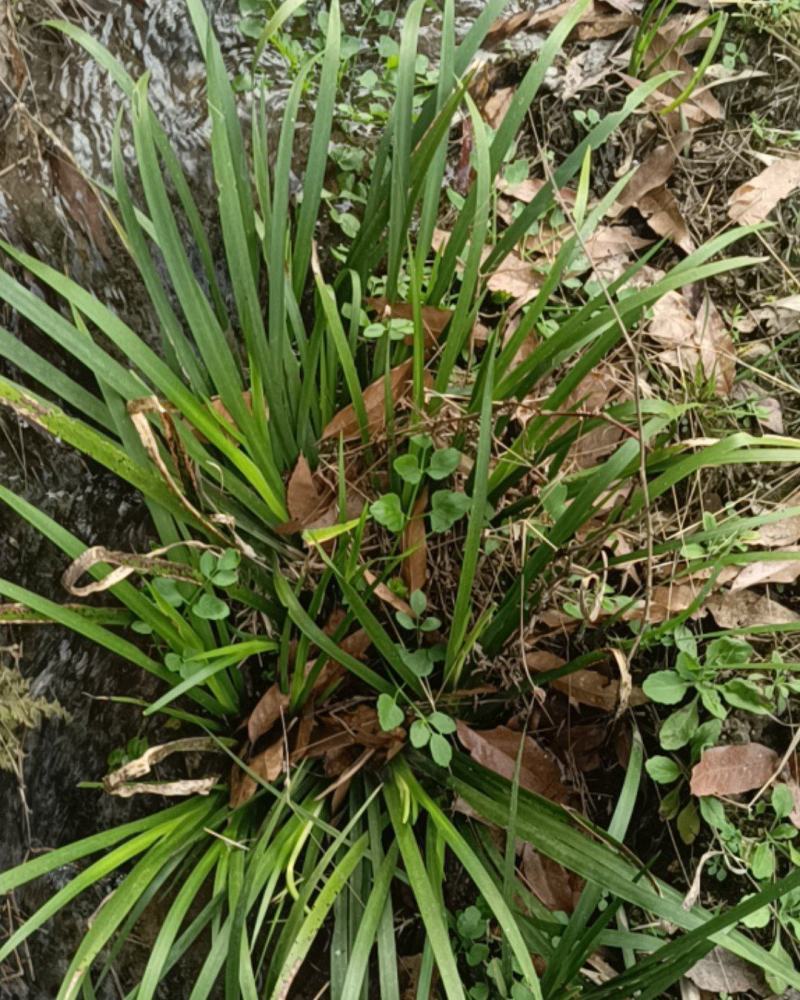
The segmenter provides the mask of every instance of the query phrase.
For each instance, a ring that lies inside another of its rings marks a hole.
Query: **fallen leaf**
[[[528,204],[547,186],[548,182],[542,179],[530,178],[514,183],[510,183],[503,178],[499,178],[496,185],[499,191],[506,195],[524,203]],[[576,198],[576,192],[567,188],[563,188],[559,190],[559,197],[569,206],[574,206]]]
[[[562,865],[543,855],[526,842],[523,847],[521,861],[521,869],[524,880],[543,905],[553,912],[563,912],[569,914],[573,912],[582,892],[584,882],[580,877],[565,869]]]
[[[141,794],[155,794],[167,797],[181,797],[195,795],[208,795],[220,779],[221,775],[212,775],[205,778],[197,779],[183,779],[161,782],[139,782],[123,783],[115,786],[108,793],[118,797],[127,798]]]
[[[77,166],[58,155],[51,154],[49,158],[54,184],[60,194],[71,217],[84,232],[98,251],[107,259],[111,257],[111,250],[106,235],[105,224],[106,218],[102,201],[94,186]]]
[[[632,393],[626,388],[620,386],[619,374],[612,365],[601,363],[587,375],[570,395],[564,405],[565,410],[579,409],[583,415],[601,414],[607,405],[613,402],[621,402],[631,398]],[[615,450],[624,434],[620,426],[604,421],[601,425],[578,437],[569,450],[567,461],[579,470],[592,466]],[[575,423],[584,421],[582,416],[578,421],[569,420],[565,425],[564,429]]]
[[[620,682],[593,670],[581,669],[559,678],[549,681],[548,686],[554,688],[578,703],[612,712],[616,711],[620,701]],[[528,667],[539,672],[547,671],[563,665],[566,661],[552,654],[540,650],[525,657]],[[643,704],[648,700],[639,687],[634,686],[631,690],[628,705],[635,706]]]
[[[764,985],[763,977],[758,969],[720,946],[716,946],[713,950],[697,962],[686,972],[686,976],[699,988],[717,995],[742,993],[752,991],[761,996]]]
[[[475,730],[459,719],[457,725],[458,738],[473,759],[486,768],[510,780],[514,778],[517,757],[523,734],[503,726],[481,731]],[[565,802],[569,794],[562,782],[560,769],[554,758],[531,737],[525,734],[519,773],[520,786],[555,802]]]
[[[681,371],[689,378],[694,378],[699,365],[707,379],[714,380],[717,396],[728,396],[734,385],[736,361],[735,349],[732,337],[717,309],[707,296],[694,313],[683,293],[674,290],[667,293],[654,305],[647,333],[650,338],[667,348],[657,356],[662,362]]]
[[[423,589],[427,578],[427,555],[426,536],[424,516],[428,499],[428,490],[424,488],[415,503],[411,516],[406,523],[402,535],[402,550],[408,553],[403,560],[401,568],[402,575],[410,594]]]
[[[288,707],[290,698],[281,691],[279,686],[276,682],[265,693],[253,709],[248,719],[247,726],[249,740],[253,745],[263,735],[269,731]]]
[[[800,540],[800,515],[786,516],[780,520],[761,525],[756,532],[758,546],[785,548],[793,545]],[[784,507],[800,506],[800,497],[794,496],[784,501]]]
[[[130,795],[134,792],[123,793],[117,792],[117,787],[149,773],[154,765],[176,753],[221,752],[219,745],[211,737],[192,737],[168,742],[151,747],[138,757],[106,775],[103,779],[104,790],[111,794]]]
[[[678,157],[688,142],[691,134],[687,131],[675,136],[671,142],[658,146],[640,165],[621,194],[611,214],[618,216],[628,208],[637,206],[640,199],[650,192],[663,187],[671,177]]]
[[[731,584],[731,591],[737,591],[761,584],[774,583],[793,583],[800,575],[800,559],[794,560],[759,561],[748,564],[739,573]],[[792,545],[786,547],[786,551],[793,552],[800,552],[800,546]]]
[[[800,620],[799,616],[767,595],[760,595],[747,590],[727,591],[707,598],[706,605],[720,628],[740,628],[755,625],[765,625],[789,623]]]
[[[436,343],[452,318],[454,310],[424,305],[421,308],[422,324],[426,334],[426,339],[429,347]],[[366,307],[376,313],[379,318],[388,317],[406,320],[413,320],[413,307],[407,303],[389,303],[385,297],[373,297],[366,300]],[[409,347],[413,342],[413,336],[405,337],[405,342]]]
[[[694,767],[691,774],[690,792],[696,796],[716,795],[720,796],[733,795],[760,788],[770,780],[779,763],[779,757],[775,751],[761,744],[753,742],[745,744],[715,747],[703,751],[700,761]]]
[[[263,781],[271,784],[278,778],[284,769],[285,749],[284,741],[282,737],[248,761],[246,766]],[[234,809],[248,801],[257,791],[259,784],[250,774],[240,768],[237,764],[233,764],[230,781],[230,807]]]
[[[307,459],[302,454],[298,459],[287,485],[287,509],[292,520],[302,529],[308,527],[322,514],[326,507],[330,505],[332,499],[329,491],[322,492],[317,488]]]
[[[497,130],[500,126],[507,112],[513,101],[517,89],[513,87],[502,87],[495,90],[488,99],[483,106],[482,111],[483,116],[486,121],[493,129]]]
[[[510,295],[515,299],[513,312],[535,297],[541,286],[543,277],[529,261],[524,260],[514,252],[510,252],[486,281],[489,290]]]
[[[673,39],[659,31],[649,41],[647,56],[648,62],[657,62],[659,72],[672,72],[677,74],[663,84],[664,91],[670,98],[669,103],[683,93],[692,80],[695,70],[678,49],[673,47]],[[689,107],[700,113],[700,121],[723,119],[724,113],[721,105],[710,89],[704,88],[702,81],[692,90],[690,99],[681,104],[684,115]]]
[[[739,224],[748,225],[762,221],[777,204],[800,186],[800,159],[783,159],[779,158],[758,175],[740,186],[733,192],[728,201],[728,217]]]
[[[369,385],[362,394],[367,421],[367,431],[372,438],[384,430],[386,422],[386,393],[388,388],[389,396],[396,407],[409,388],[413,363],[413,359],[409,359],[392,369],[387,376],[382,376]],[[353,404],[349,404],[335,415],[323,431],[322,440],[337,438],[341,435],[346,439],[356,438],[360,436],[360,427]]]
[[[692,252],[696,246],[674,196],[664,185],[650,191],[639,200],[637,207],[653,231],[660,236],[668,238],[687,253]]]

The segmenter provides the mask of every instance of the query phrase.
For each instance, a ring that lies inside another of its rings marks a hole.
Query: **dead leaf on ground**
[[[752,742],[747,744],[713,747],[704,751],[699,762],[692,770],[690,787],[692,795],[699,796],[715,795],[722,796],[738,794],[760,788],[768,782],[777,769],[779,758],[775,751],[759,743]]]
[[[265,693],[253,709],[247,721],[248,738],[253,745],[260,737],[268,732],[286,710],[289,704],[289,697],[281,691],[279,686],[276,682]]]
[[[185,753],[208,752],[217,753],[222,752],[216,741],[210,737],[191,737],[172,741],[148,748],[143,754],[104,776],[103,785],[106,793],[127,797],[138,792],[129,784],[135,779],[148,774],[156,764],[176,753]],[[152,790],[153,784],[148,785],[144,790]],[[174,794],[190,794],[185,791],[171,793]],[[218,776],[214,776],[210,790]],[[197,779],[206,782],[212,779]]]
[[[452,318],[454,310],[424,305],[421,308],[422,325],[425,331],[427,346],[433,346],[438,340]],[[366,300],[366,307],[376,313],[379,318],[387,317],[405,320],[413,320],[413,307],[407,303],[395,303],[389,304],[385,297],[373,297]],[[405,342],[409,347],[413,342],[413,336],[405,337]]]
[[[658,60],[658,72],[674,72],[678,74],[663,84],[664,92],[670,97],[670,102],[683,93],[692,80],[695,71],[679,49],[674,48],[672,38],[659,30],[650,40],[646,57],[648,61]],[[702,115],[702,121],[713,120],[718,121],[724,117],[723,108],[710,89],[705,88],[702,81],[692,90],[689,100],[680,105],[685,115],[690,106]]]
[[[516,87],[500,87],[492,93],[483,105],[482,112],[484,118],[491,128],[498,130],[507,112],[513,101],[516,91]]]
[[[633,398],[631,390],[621,383],[619,371],[609,364],[601,363],[587,375],[570,395],[564,405],[565,410],[579,409],[585,414],[601,414],[608,405]],[[623,430],[616,424],[604,421],[601,425],[580,436],[569,449],[567,462],[579,469],[588,468],[613,452],[624,435]],[[577,421],[569,420],[565,425],[565,430]],[[584,421],[582,416],[577,422]]]
[[[427,555],[426,536],[424,516],[427,505],[428,493],[427,488],[424,488],[415,503],[412,513],[403,530],[402,537],[402,548],[407,554],[403,560],[401,570],[403,578],[410,593],[423,589],[427,578]]]
[[[521,869],[524,880],[543,905],[553,912],[563,912],[569,914],[573,912],[582,892],[584,881],[574,873],[569,871],[557,862],[543,855],[526,842],[522,849]]]
[[[413,360],[411,358],[394,368],[386,376],[382,376],[370,384],[362,393],[362,397],[367,419],[367,430],[370,436],[378,435],[384,430],[386,423],[386,399],[387,387],[390,399],[396,407],[409,389],[412,370]],[[336,414],[322,432],[322,440],[337,438],[341,435],[346,439],[359,438],[361,431],[355,408],[351,403]]]
[[[497,180],[496,186],[500,192],[523,203],[528,204],[547,186],[548,182],[542,179],[530,178],[514,183],[510,183],[502,177]],[[576,198],[576,192],[567,188],[563,188],[559,190],[559,197],[569,206],[574,206]]]
[[[747,565],[741,570],[731,584],[731,591],[739,591],[753,586],[771,583],[793,583],[800,575],[800,558],[791,560],[768,560],[754,562]],[[800,552],[800,546],[792,545],[786,547],[785,552]]]
[[[760,526],[756,531],[758,545],[777,548],[785,548],[793,545],[800,540],[800,515],[793,515]],[[795,495],[786,499],[783,504],[783,508],[789,508],[795,506],[800,506],[800,496]]]
[[[246,762],[250,771],[254,772],[262,781],[272,785],[284,770],[285,756],[285,744],[282,736],[263,751]],[[230,784],[230,808],[236,808],[248,801],[256,792],[259,787],[259,782],[248,773],[240,768],[238,764],[234,763],[231,773]]]
[[[58,190],[71,217],[84,232],[98,251],[107,259],[111,257],[111,250],[106,235],[105,224],[106,218],[102,201],[94,186],[74,163],[68,161],[59,155],[50,155],[49,160],[55,186]]]
[[[675,198],[671,191],[663,186],[650,191],[639,200],[637,207],[653,231],[660,236],[666,237],[687,253],[691,253],[695,248],[695,244]]]
[[[335,499],[330,490],[318,488],[307,459],[301,455],[298,459],[287,485],[287,509],[293,523],[301,530],[313,525],[320,518]]]
[[[736,357],[733,339],[719,312],[707,296],[694,313],[684,295],[674,290],[665,294],[653,307],[652,318],[647,330],[648,336],[665,348],[658,356],[664,363],[683,372],[687,378],[694,378],[699,364],[706,378],[714,379],[717,396],[727,396],[731,391],[735,380]]]
[[[616,711],[620,702],[620,681],[609,678],[595,670],[581,669],[559,678],[549,681],[548,685],[580,704],[612,712]],[[563,665],[566,661],[545,651],[537,651],[526,656],[526,662],[529,668],[538,672],[545,672]],[[637,706],[646,703],[648,699],[639,687],[635,686],[630,691],[628,705]]]
[[[733,221],[743,225],[754,224],[764,220],[775,206],[800,186],[800,159],[783,159],[779,158],[758,175],[740,186],[733,192],[728,201],[728,215]]]
[[[511,781],[514,777],[517,757],[523,734],[512,730],[505,726],[499,726],[491,730],[476,731],[459,719],[457,723],[458,738],[474,761]],[[519,774],[520,786],[555,802],[562,803],[568,799],[569,794],[561,779],[561,770],[556,760],[529,735],[525,735]]]
[[[512,296],[515,300],[511,309],[513,313],[536,296],[541,286],[544,276],[534,268],[533,264],[525,260],[514,252],[510,252],[486,281],[489,290],[506,294]]]
[[[701,959],[685,974],[698,988],[717,995],[725,993],[729,995],[753,991],[760,995],[764,986],[763,976],[758,969],[720,946],[716,946],[712,951]]]
[[[766,625],[790,623],[800,620],[800,616],[768,596],[757,594],[747,590],[733,592],[728,591],[709,597],[706,602],[706,607],[711,613],[717,625],[721,628],[740,628],[755,625]]]
[[[673,137],[672,141],[661,145],[648,155],[635,172],[620,196],[611,214],[617,216],[627,209],[636,206],[641,198],[650,192],[664,186],[672,176],[678,157],[687,144],[691,136],[690,132],[683,132]]]

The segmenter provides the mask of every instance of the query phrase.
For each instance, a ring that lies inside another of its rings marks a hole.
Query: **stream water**
[[[80,47],[36,25],[47,17],[63,16],[85,28],[119,57],[134,76],[149,72],[151,100],[177,150],[202,208],[212,206],[203,66],[183,0],[75,0],[57,11],[54,0],[0,1],[0,237],[65,270],[118,311],[133,328],[147,332],[151,318],[138,281],[106,230],[92,195],[69,159],[90,176],[109,180],[111,136],[121,96],[108,77]],[[0,646],[19,648],[0,652],[7,659],[14,651],[35,695],[56,699],[71,713],[69,722],[47,722],[25,740],[24,783],[0,771],[0,793],[5,804],[0,821],[0,871],[33,853],[53,848],[154,807],[154,803],[115,800],[95,790],[78,789],[79,781],[96,781],[105,772],[108,752],[144,730],[138,708],[105,700],[113,694],[148,698],[154,688],[143,673],[59,628],[47,626],[0,630]],[[55,518],[87,543],[140,551],[149,544],[144,507],[137,495],[118,479],[0,409],[0,481]],[[0,998],[38,1000],[54,997],[80,934],[112,883],[105,882],[102,888],[86,893],[30,940],[18,963],[11,961],[0,972]],[[64,601],[60,578],[67,562],[63,554],[10,512],[0,506],[0,575],[53,599]],[[230,72],[237,73],[248,64],[253,48],[237,29],[238,3],[212,0],[209,5]],[[19,892],[0,917],[0,936],[65,884],[68,872],[58,872]],[[83,377],[46,340],[0,305],[0,323],[76,377]],[[282,58],[266,55],[270,107],[277,117],[290,83]],[[457,5],[461,31],[482,8],[481,0],[463,0]],[[363,15],[362,2],[343,4],[344,25],[357,26]],[[99,1000],[121,996],[119,982],[109,976],[97,993]],[[179,975],[159,997],[189,996]],[[423,47],[432,55],[436,48],[436,19],[428,24]],[[126,961],[138,964],[146,954],[147,934]],[[376,62],[380,57],[373,40],[364,40]],[[27,275],[28,284],[45,298],[45,292]],[[125,964],[118,967],[122,981],[127,979]],[[0,372],[16,374],[0,361]]]

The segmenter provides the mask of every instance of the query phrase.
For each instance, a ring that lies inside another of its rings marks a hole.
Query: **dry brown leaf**
[[[271,729],[288,707],[290,698],[281,691],[279,686],[276,682],[265,693],[253,709],[248,719],[247,726],[249,740],[253,745],[263,735]]]
[[[709,597],[705,603],[720,628],[740,628],[755,625],[765,625],[789,623],[800,620],[800,616],[766,595],[761,595],[745,590],[732,592],[728,591]]]
[[[731,591],[737,591],[761,584],[774,583],[793,583],[800,575],[800,559],[793,560],[759,561],[748,564],[741,570],[731,584]],[[786,547],[786,552],[800,552],[800,546],[793,545]]]
[[[800,540],[800,515],[786,517],[780,520],[762,525],[757,529],[757,543],[761,546],[780,548],[785,548],[793,545]],[[785,500],[785,507],[797,506],[800,502],[800,497],[794,496]]]
[[[507,112],[513,101],[516,91],[515,87],[502,87],[495,90],[484,103],[482,113],[485,120],[495,131],[499,128]]]
[[[529,178],[513,184],[500,177],[496,185],[499,191],[506,195],[524,203],[530,203],[548,183],[544,179]],[[576,192],[567,188],[561,188],[558,195],[567,205],[571,206],[575,204]]]
[[[580,877],[566,870],[563,866],[535,850],[529,843],[523,845],[521,861],[521,869],[524,880],[543,905],[553,912],[559,911],[569,914],[573,912],[581,894],[584,883]]]
[[[426,536],[424,516],[429,495],[426,486],[420,494],[415,503],[412,513],[403,530],[402,537],[402,550],[408,553],[403,560],[401,570],[403,578],[410,593],[423,589],[427,578],[427,555]]]
[[[306,458],[301,455],[298,459],[287,485],[287,507],[290,517],[301,529],[309,526],[319,517],[330,504],[332,499],[329,491],[320,491],[315,484],[311,470]]]
[[[278,778],[284,769],[285,755],[285,745],[282,737],[248,761],[246,766],[263,781],[271,784]],[[232,768],[230,783],[230,798],[229,803],[232,808],[236,808],[248,801],[257,791],[260,783],[235,763]]]
[[[386,383],[387,376],[382,376],[370,384],[363,392],[362,397],[367,419],[367,430],[372,437],[383,431],[386,421],[386,393],[388,389],[390,398],[396,406],[403,397],[410,383],[413,359],[409,359],[391,370],[388,374],[388,388]],[[356,438],[360,436],[360,428],[354,405],[350,404],[336,414],[323,431],[322,440],[337,438],[341,435],[346,439]]]
[[[664,186],[671,177],[678,157],[688,142],[691,134],[687,131],[675,136],[671,142],[658,146],[639,166],[620,196],[613,210],[613,215],[618,215],[628,208],[637,206],[640,199],[652,191]]]
[[[704,751],[699,762],[692,770],[690,787],[692,795],[699,796],[715,795],[720,796],[733,795],[760,788],[770,780],[779,763],[778,753],[762,744],[753,742],[747,744],[713,747]]]
[[[717,946],[687,971],[686,976],[700,989],[711,992],[715,995],[724,994],[729,995],[753,991],[760,996],[764,986],[763,977],[759,970],[742,959],[721,947]]]
[[[530,262],[522,259],[518,254],[511,251],[487,280],[487,286],[491,291],[504,293],[512,296],[515,300],[515,310],[535,297],[541,286],[543,277]]]
[[[523,734],[502,726],[482,731],[475,730],[459,719],[457,725],[458,738],[473,760],[490,770],[510,780],[514,778],[518,753]],[[555,802],[565,802],[569,794],[562,781],[560,768],[554,758],[537,744],[532,737],[525,735],[519,774],[520,786]]]
[[[735,222],[745,225],[757,223],[764,220],[772,209],[782,200],[800,186],[800,159],[777,159],[772,164],[755,177],[741,185],[733,192],[728,201],[728,216]]]
[[[648,60],[659,60],[658,67],[659,72],[677,72],[677,75],[663,85],[665,93],[670,97],[670,103],[683,92],[690,83],[694,75],[694,69],[678,49],[672,48],[672,39],[659,31],[650,41],[647,56]],[[710,89],[703,88],[702,84],[692,90],[690,100],[683,103],[681,108],[685,116],[689,107],[700,113],[701,121],[722,119],[724,115],[723,108]]]
[[[600,363],[597,368],[591,371],[569,396],[564,406],[565,410],[579,409],[585,413],[601,413],[610,402],[621,402],[632,397],[629,389],[620,387],[619,373],[609,364]],[[576,468],[581,469],[592,466],[615,450],[624,433],[618,425],[607,422],[579,437],[570,448],[567,461]],[[565,427],[569,426],[575,421],[569,420]]]
[[[637,207],[653,231],[660,236],[668,238],[687,253],[692,252],[695,248],[695,244],[674,196],[666,187],[663,186],[650,191],[639,200]]]
[[[429,346],[435,344],[452,318],[454,310],[424,305],[421,308],[422,324],[426,334],[426,340]],[[407,303],[395,303],[389,304],[385,297],[374,297],[366,299],[366,306],[377,314],[379,318],[386,316],[406,320],[413,320],[413,307]],[[407,345],[413,344],[413,335],[404,339]]]
[[[687,377],[694,378],[699,364],[708,380],[714,379],[716,395],[727,396],[733,388],[736,362],[735,349],[732,337],[714,304],[706,297],[701,303],[696,313],[692,311],[686,298],[678,291],[669,291],[655,305],[647,332],[649,337],[666,347],[658,356],[664,363],[685,373]]]
[[[593,670],[581,669],[559,678],[549,681],[548,686],[554,688],[578,703],[612,712],[616,711],[620,702],[620,682]],[[529,668],[538,672],[548,671],[563,665],[566,661],[552,654],[542,651],[538,651],[526,656],[526,662]],[[635,706],[643,704],[648,700],[639,687],[635,686],[631,690],[628,705]]]
[[[50,163],[54,184],[60,194],[69,213],[78,226],[82,229],[99,252],[107,259],[111,257],[111,249],[107,240],[105,227],[106,217],[102,200],[94,186],[74,163],[69,162],[59,155],[51,154],[48,158]]]

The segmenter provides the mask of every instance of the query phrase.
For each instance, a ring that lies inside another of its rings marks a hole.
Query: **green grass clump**
[[[617,403],[595,418],[567,421],[562,411],[587,375],[632,334],[664,292],[752,263],[745,257],[719,258],[745,231],[731,230],[691,254],[650,287],[626,287],[648,258],[600,290],[555,311],[551,305],[572,262],[628,181],[624,176],[596,206],[587,202],[592,153],[661,85],[659,74],[633,92],[621,109],[599,119],[507,229],[497,231],[493,187],[547,71],[584,6],[579,2],[546,41],[498,130],[490,134],[466,90],[464,75],[504,0],[491,0],[459,46],[454,43],[454,0],[444,0],[439,82],[420,107],[415,100],[415,69],[423,0],[409,4],[397,50],[396,98],[374,156],[362,217],[343,259],[332,271],[318,263],[315,239],[325,183],[341,55],[339,3],[331,2],[322,51],[298,67],[275,147],[270,149],[263,96],[256,80],[248,145],[242,133],[236,98],[201,0],[186,1],[206,63],[222,252],[209,240],[182,168],[148,102],[147,77],[134,82],[111,54],[74,25],[53,23],[94,55],[124,92],[143,202],[136,204],[117,126],[113,156],[114,227],[147,287],[161,339],[159,350],[68,276],[5,244],[6,254],[60,300],[55,309],[7,272],[0,274],[0,297],[89,373],[78,382],[0,330],[0,352],[62,405],[2,377],[0,399],[18,414],[71,444],[142,491],[160,547],[149,555],[90,554],[80,539],[2,486],[1,499],[58,546],[132,617],[130,633],[1,580],[0,594],[108,648],[165,685],[145,715],[163,714],[214,741],[232,777],[178,804],[39,857],[0,876],[3,893],[67,864],[97,856],[8,937],[0,961],[78,894],[113,874],[117,885],[89,926],[64,978],[58,1000],[93,995],[151,899],[163,897],[165,915],[132,998],[148,1000],[191,948],[205,956],[190,999],[208,997],[221,982],[226,998],[285,997],[312,949],[329,943],[331,997],[400,997],[395,917],[406,917],[410,898],[425,935],[418,996],[428,996],[435,977],[450,1000],[489,991],[518,998],[659,996],[716,943],[800,987],[800,975],[735,925],[798,885],[794,874],[719,915],[691,906],[624,848],[642,773],[643,751],[636,737],[610,827],[606,831],[476,763],[455,745],[456,717],[493,725],[499,708],[472,705],[484,663],[507,652],[576,541],[598,525],[640,525],[653,503],[704,467],[798,461],[796,442],[737,434],[710,444],[681,445],[675,430],[688,404],[646,399]],[[508,336],[504,302],[491,302],[497,321],[483,346],[472,343],[478,313],[491,300],[486,283],[527,232],[555,208],[558,189],[578,178],[573,230]],[[451,123],[459,110],[469,116],[474,138],[474,176],[445,247],[433,252]],[[546,911],[518,879],[514,848],[521,839],[586,883],[572,916]],[[455,552],[449,604],[441,608],[405,578],[421,526]],[[611,454],[580,470],[564,464],[571,446],[608,418],[627,431]],[[312,85],[317,98],[298,206],[289,195],[298,109]],[[446,904],[445,869],[453,861],[471,887],[479,915],[455,921]],[[595,987],[582,974],[585,958],[600,946],[617,957],[619,976]],[[300,4],[287,0],[258,32],[257,49],[267,45]],[[451,812],[455,799],[508,835],[502,853],[486,827]],[[470,971],[469,951],[489,926],[485,981]],[[323,774],[309,733],[346,751]],[[507,416],[525,398],[537,398],[538,410],[524,425]],[[533,687],[530,679],[505,690],[500,713]],[[634,933],[612,919],[624,907],[644,918]],[[649,633],[620,647],[623,656],[648,649]],[[393,321],[368,303],[377,294],[394,308]],[[587,664],[582,656],[556,672],[562,676]],[[233,742],[248,717],[251,742]],[[302,518],[319,502],[326,516]]]

